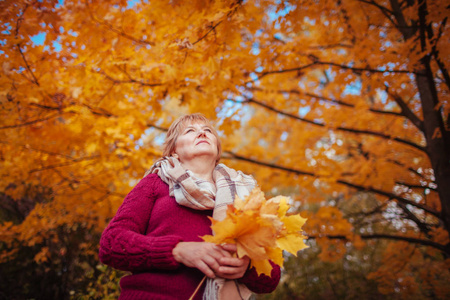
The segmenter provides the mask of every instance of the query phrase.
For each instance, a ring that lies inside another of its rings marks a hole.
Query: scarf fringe
[[[208,278],[206,284],[202,300],[213,300],[218,299],[218,295],[219,287],[214,279]]]

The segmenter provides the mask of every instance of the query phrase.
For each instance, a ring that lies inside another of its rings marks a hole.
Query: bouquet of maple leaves
[[[237,245],[237,256],[241,258],[247,255],[251,260],[251,264],[256,270],[258,274],[264,273],[270,276],[272,268],[270,261],[282,267],[283,265],[283,250],[284,250],[296,256],[298,251],[308,247],[304,242],[305,237],[300,232],[303,225],[306,221],[306,219],[297,214],[287,215],[289,209],[288,198],[283,196],[279,196],[266,200],[263,192],[258,188],[254,188],[251,193],[243,200],[236,196],[234,204],[228,206],[226,217],[222,221],[218,221],[211,218],[214,235],[207,235],[202,237],[204,241],[219,244],[228,243]]]

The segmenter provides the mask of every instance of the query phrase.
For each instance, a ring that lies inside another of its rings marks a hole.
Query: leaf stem
[[[193,300],[195,296],[205,280],[207,276],[205,275],[195,290],[189,299],[189,300]]]

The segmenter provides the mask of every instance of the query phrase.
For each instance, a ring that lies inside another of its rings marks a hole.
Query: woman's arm
[[[273,292],[276,288],[280,280],[281,275],[281,271],[280,267],[272,262],[270,262],[273,268],[271,272],[270,276],[263,274],[258,275],[254,267],[249,268],[242,278],[238,279],[238,283],[239,282],[246,285],[252,292],[260,294],[263,293],[269,293]]]
[[[179,265],[172,255],[173,248],[182,240],[180,236],[170,235],[159,237],[150,237],[145,235],[153,206],[156,199],[154,184],[157,175],[146,175],[126,197],[123,203],[101,236],[99,254],[100,261],[117,269],[129,271],[139,271],[152,268],[169,269],[176,269]]]

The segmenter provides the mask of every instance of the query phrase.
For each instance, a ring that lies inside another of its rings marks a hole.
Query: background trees
[[[11,280],[3,282],[0,290],[9,295],[49,298],[79,296],[88,284],[96,291],[114,271],[96,266],[97,238],[126,194],[159,154],[165,128],[180,114],[199,111],[216,121],[224,143],[224,162],[254,175],[266,193],[290,195],[309,219],[306,230],[311,248],[297,259],[289,258],[285,280],[277,291],[278,296],[356,298],[360,293],[393,298],[413,295],[438,298],[447,294],[450,216],[449,75],[449,8],[445,1],[349,0],[329,1],[130,1],[4,1],[0,3],[1,25],[1,96],[0,150],[1,168],[0,263]],[[362,282],[369,283],[369,290],[344,293]],[[113,294],[117,286],[105,287],[103,295]],[[321,291],[326,281],[329,285],[328,294]]]

